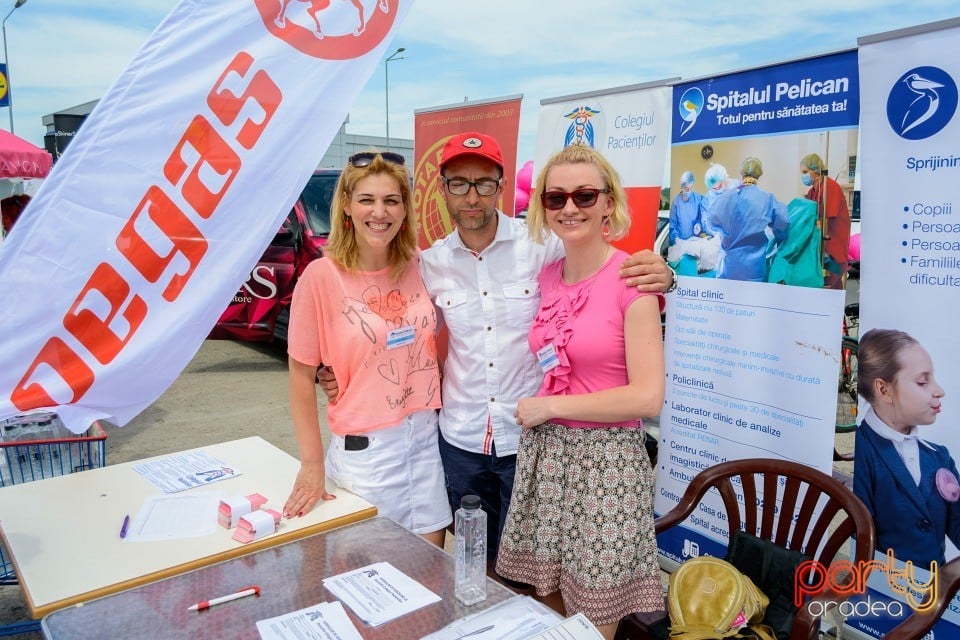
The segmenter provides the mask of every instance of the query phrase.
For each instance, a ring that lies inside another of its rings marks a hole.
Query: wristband
[[[677,289],[678,283],[678,277],[676,271],[667,263],[667,267],[670,271],[672,276],[672,280],[670,286],[663,293],[671,293]]]

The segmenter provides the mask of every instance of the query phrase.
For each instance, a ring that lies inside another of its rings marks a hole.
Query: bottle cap
[[[461,507],[465,509],[476,509],[480,508],[481,502],[479,497],[471,494],[472,495],[464,495],[461,500]]]

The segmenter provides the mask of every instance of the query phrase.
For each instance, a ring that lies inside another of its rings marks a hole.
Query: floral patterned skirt
[[[548,423],[521,433],[513,492],[497,561],[497,572],[504,577],[533,585],[541,597],[560,589],[568,617],[582,611],[596,626],[615,622],[628,613],[663,610],[664,601],[653,522],[654,473],[644,446],[644,434],[641,428],[605,428],[579,429]]]

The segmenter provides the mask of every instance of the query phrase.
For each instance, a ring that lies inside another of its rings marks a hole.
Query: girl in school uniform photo
[[[923,438],[919,427],[933,424],[941,410],[941,403],[945,393],[934,377],[934,367],[929,354],[915,338],[902,331],[890,329],[871,329],[859,341],[858,392],[870,405],[857,431],[855,449],[854,492],[866,505],[873,516],[877,531],[877,550],[882,553],[891,548],[897,559],[927,570],[931,562],[945,563],[945,538],[960,544],[960,484],[956,465],[947,448]]]

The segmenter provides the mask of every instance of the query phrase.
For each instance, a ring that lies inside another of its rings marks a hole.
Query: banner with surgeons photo
[[[864,222],[859,340],[860,421],[855,444],[854,490],[869,508],[877,527],[877,559],[881,565],[870,574],[869,589],[846,624],[868,636],[882,637],[915,609],[936,585],[940,565],[957,557],[960,540],[960,484],[957,467],[960,445],[958,394],[960,387],[960,366],[955,355],[956,334],[952,315],[960,306],[960,111],[957,100],[960,81],[960,19],[860,39],[860,70],[862,85],[861,139]],[[929,637],[960,638],[960,598],[955,598]],[[912,566],[912,581],[905,581],[902,574]],[[892,551],[896,561],[888,561],[887,552]]]
[[[574,144],[590,146],[603,154],[617,171],[627,194],[632,220],[629,234],[614,244],[629,253],[653,247],[663,172],[669,147],[670,127],[670,88],[660,81],[542,100],[534,159],[534,172],[544,165],[551,155],[565,147]]]
[[[700,471],[722,461],[755,457],[791,460],[831,473],[840,363],[844,286],[856,160],[859,93],[856,51],[840,53],[679,83],[673,87],[672,138],[668,196],[670,241],[665,256],[680,275],[680,285],[667,306],[665,341],[667,373],[666,401],[661,417],[655,512],[661,515],[676,505],[688,482]],[[709,497],[685,526],[657,538],[665,558],[678,562],[697,554],[723,555],[727,527],[718,496]]]

